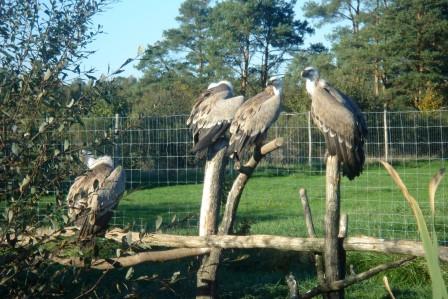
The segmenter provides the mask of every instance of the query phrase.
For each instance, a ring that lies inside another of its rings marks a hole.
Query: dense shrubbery
[[[81,123],[81,118],[90,112],[96,100],[106,98],[109,90],[109,81],[94,78],[91,71],[80,72],[80,62],[90,54],[85,48],[101,31],[101,27],[92,28],[92,17],[106,7],[108,0],[90,0],[42,1],[38,0],[16,1],[6,0],[0,6],[0,45],[0,140],[0,199],[4,211],[1,221],[0,239],[2,250],[0,261],[0,296],[31,297],[60,295],[65,291],[57,281],[64,276],[65,271],[47,265],[48,249],[43,240],[33,237],[26,244],[17,241],[17,236],[33,235],[35,230],[48,225],[57,229],[64,225],[65,216],[61,214],[63,201],[61,189],[63,182],[69,177],[79,172],[78,153],[80,147],[72,144],[66,135],[72,125]],[[39,217],[37,208],[40,197],[51,191],[55,191],[55,201],[47,206],[40,205],[45,211],[44,218]],[[79,84],[69,84],[73,78],[79,78]]]

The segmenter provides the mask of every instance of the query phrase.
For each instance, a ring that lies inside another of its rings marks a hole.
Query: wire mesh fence
[[[367,160],[364,172],[360,177],[352,181],[344,180],[342,186],[342,209],[349,213],[351,234],[362,234],[393,239],[417,239],[417,232],[414,219],[406,203],[384,170],[378,163],[380,159],[389,161],[396,167],[412,194],[416,195],[425,213],[429,213],[427,194],[428,181],[436,170],[444,166],[447,157],[448,111],[443,110],[430,112],[370,112],[364,113],[370,130],[365,148]],[[131,118],[127,117],[93,118],[83,119],[84,126],[74,126],[69,133],[70,143],[94,148],[97,154],[108,154],[125,167],[127,176],[127,189],[141,189],[175,185],[200,184],[203,178],[203,161],[197,161],[190,151],[192,144],[191,134],[185,125],[187,115]],[[282,136],[285,142],[283,147],[266,157],[256,170],[256,176],[283,177],[297,177],[297,187],[308,188],[314,202],[324,203],[325,199],[325,167],[323,163],[325,148],[323,137],[312,123],[309,113],[283,113],[269,132],[269,139]],[[435,220],[436,230],[442,243],[448,243],[448,204],[446,200],[447,187],[444,183],[440,186],[436,202],[438,210]],[[168,196],[179,203],[158,212],[170,219],[173,215],[188,220],[184,224],[191,229],[197,228],[198,208],[181,209],[183,194],[176,193]],[[143,211],[136,213],[123,210],[116,213],[113,225],[124,225],[132,222],[136,228],[145,228],[154,220],[145,216]],[[270,200],[283,201],[291,200],[283,191],[274,194],[268,193],[260,195],[260,204]],[[323,209],[314,212],[316,221],[322,221]],[[236,175],[230,164],[226,169],[229,179]],[[98,144],[106,135],[114,141],[106,144]],[[269,186],[274,190],[282,190],[281,184]],[[200,188],[197,188],[198,203],[200,198]],[[241,204],[244,211],[244,197]],[[249,190],[243,195],[248,197]]]

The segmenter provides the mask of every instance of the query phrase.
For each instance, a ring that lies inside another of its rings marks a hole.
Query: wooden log
[[[131,239],[130,244],[168,247],[177,248],[220,248],[224,249],[245,248],[266,248],[282,250],[322,252],[323,250],[324,239],[320,238],[305,238],[265,235],[235,236],[223,235],[214,235],[205,237],[162,234],[148,234],[142,235],[138,232],[134,232],[116,228],[106,232],[105,238],[121,243],[124,237]],[[366,236],[358,236],[345,238],[343,246],[346,251],[376,252],[382,253],[408,255],[424,257],[425,253],[421,242],[405,240],[388,240]],[[77,229],[73,227],[56,233],[46,229],[45,232],[35,232],[39,237],[34,236],[32,237],[20,236],[18,242],[22,247],[31,242],[41,242],[40,239],[44,239],[47,242],[62,237],[70,237],[76,235]],[[448,247],[444,246],[439,246],[439,259],[448,263]]]
[[[340,210],[340,165],[337,156],[328,155],[326,162],[326,202],[325,225],[324,263],[326,284],[331,284],[332,282],[340,280],[344,278],[343,267],[342,262],[343,248],[338,236],[339,232]],[[329,292],[327,298],[336,299],[344,299],[344,290],[342,289],[334,292]]]
[[[254,154],[244,166],[240,173],[235,180],[228,194],[225,208],[222,220],[219,227],[218,232],[219,235],[226,235],[231,231],[239,201],[245,186],[251,175],[261,159],[267,154],[279,148],[283,143],[283,138],[278,138],[261,147],[261,149],[254,151]],[[215,247],[207,258],[207,264],[203,267],[207,274],[206,280],[203,280],[204,284],[200,287],[197,288],[197,294],[196,298],[200,298],[203,299],[216,297],[216,275],[218,268],[221,255],[221,249]]]
[[[122,268],[129,267],[148,262],[162,262],[201,255],[210,252],[210,248],[180,248],[161,251],[141,252],[134,255],[108,259],[101,259],[92,261],[90,268],[101,270],[106,270],[116,268]],[[79,267],[86,267],[85,262],[78,258],[61,258],[54,255],[51,260],[63,265]]]
[[[228,142],[224,139],[209,148],[205,168],[202,199],[201,206],[199,224],[199,235],[202,236],[216,234],[217,228],[217,222],[219,211],[220,198],[224,177],[224,171],[227,159],[226,154],[227,146]],[[211,298],[215,296],[215,274],[208,270],[213,267],[215,252],[211,255],[204,255],[200,266],[197,273],[197,291],[196,298],[200,299]]]
[[[132,238],[137,244],[141,243],[146,245],[179,248],[208,248],[212,247],[225,249],[244,248],[264,248],[295,251],[301,251],[322,252],[324,247],[324,238],[302,238],[281,236],[265,235],[252,235],[246,236],[224,235],[214,235],[202,237],[194,236],[187,236],[160,234],[150,234],[143,236],[139,241],[139,233],[133,231]],[[349,237],[344,240],[344,249],[348,251],[360,251],[399,254],[424,257],[424,251],[422,242],[398,240],[386,240],[377,238],[362,236],[357,237]],[[120,243],[122,238],[127,233],[122,233],[117,229],[107,233],[106,238],[115,240]],[[439,258],[444,261],[448,261],[448,247],[439,247]]]
[[[199,223],[199,235],[202,236],[208,235],[216,233],[217,225],[217,217],[219,210],[220,197],[223,180],[226,157],[227,142],[225,140],[221,140],[209,149],[205,166],[203,189]]]
[[[304,212],[304,216],[308,234],[310,238],[317,238],[315,231],[312,216],[311,209],[309,203],[308,195],[307,194],[306,189],[302,188],[299,190],[299,194]],[[325,283],[324,269],[322,257],[322,253],[315,253],[314,257],[317,276],[320,285]]]

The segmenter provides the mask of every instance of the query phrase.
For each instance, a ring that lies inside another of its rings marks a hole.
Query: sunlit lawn
[[[325,191],[324,187],[325,177],[320,173],[314,174],[301,172],[285,176],[278,176],[259,173],[252,178],[244,191],[238,211],[236,229],[249,228],[250,234],[275,234],[293,236],[305,236],[306,232],[298,192],[299,187],[305,187],[308,191],[317,232],[322,236],[322,227]],[[376,165],[370,165],[360,178],[353,181],[342,180],[342,210],[349,215],[349,236],[362,234],[395,239],[417,239],[415,223],[409,208],[396,187],[382,168]],[[222,298],[283,298],[288,294],[284,276],[291,270],[300,281],[302,292],[316,283],[314,270],[310,255],[264,250],[227,251],[220,273],[220,294]],[[162,216],[166,224],[176,215],[177,219],[193,216],[176,228],[165,231],[170,233],[197,234],[197,216],[199,210],[202,188],[200,184],[159,187],[131,192],[120,203],[119,212],[126,220],[134,219],[136,225],[146,224],[147,231],[154,230],[154,223],[157,216]],[[431,294],[429,281],[424,262],[420,260],[410,266],[387,272],[388,277],[397,298],[430,298]],[[432,174],[439,168],[439,163],[397,165],[397,169],[413,194],[419,199],[423,208],[427,213],[427,183]],[[347,298],[388,298],[381,281],[382,275],[347,289]],[[352,264],[355,271],[359,272],[394,258],[383,255],[363,253],[348,253],[348,264]],[[439,236],[439,240],[448,240],[447,230],[446,232],[448,208],[445,198],[446,181],[440,186],[437,205]],[[178,285],[177,294],[162,292],[163,296],[173,297],[189,297],[194,295],[194,273],[186,274],[187,279]],[[175,265],[184,269],[190,263],[197,263],[197,259]],[[173,270],[172,266],[156,266],[162,271]],[[227,178],[227,186],[231,185],[231,178]]]
[[[306,232],[298,191],[301,186],[308,190],[315,224],[318,233],[322,234],[322,224],[325,207],[325,177],[321,173],[313,174],[309,172],[299,173],[283,176],[277,176],[260,173],[251,178],[242,196],[237,215],[237,224],[250,224],[250,234],[275,234],[293,236],[305,236]],[[349,235],[361,234],[396,239],[417,239],[415,223],[410,210],[400,192],[390,179],[385,170],[375,165],[370,165],[364,172],[362,176],[352,181],[345,178],[342,181],[342,212],[349,215]],[[174,214],[178,220],[188,218],[173,231],[178,232],[196,234],[198,213],[201,199],[202,184],[194,184],[159,187],[131,192],[121,201],[117,215],[117,224],[125,224],[135,222],[136,227],[145,226],[148,231],[153,230],[156,217],[162,216],[165,223],[170,222]],[[425,163],[414,165],[396,166],[412,193],[418,198],[424,211],[428,212],[427,185],[430,177],[441,165]],[[447,226],[448,204],[445,199],[446,182],[443,182],[439,189],[437,200],[437,216],[436,227],[440,233],[439,240],[448,240]],[[233,179],[228,176],[226,185],[228,189]]]
[[[281,176],[262,171],[257,173],[249,182],[241,199],[237,215],[236,230],[252,234],[272,234],[294,236],[306,236],[306,231],[298,191],[299,187],[305,187],[308,191],[317,232],[321,237],[325,198],[324,177],[321,171],[307,171]],[[291,271],[298,279],[302,292],[316,285],[314,269],[310,254],[267,250],[229,250],[224,252],[224,259],[219,272],[219,293],[221,298],[284,298],[288,295],[284,276]],[[396,187],[389,178],[384,169],[375,164],[369,164],[362,176],[352,181],[342,179],[342,212],[349,214],[349,237],[360,234],[393,239],[417,239],[415,223],[409,208]],[[202,184],[156,187],[127,193],[120,203],[115,221],[112,225],[127,226],[154,232],[156,217],[161,216],[165,225],[170,223],[175,215],[177,224],[173,229],[162,226],[163,232],[181,234],[197,234],[197,221],[202,189]],[[156,274],[168,281],[174,272],[179,271],[182,279],[174,284],[171,291],[158,281],[134,283],[135,292],[150,298],[190,298],[194,296],[195,274],[200,259],[193,258],[160,264],[149,264],[136,267],[134,276]],[[431,298],[429,278],[422,258],[415,263],[401,269],[385,272],[397,298]],[[442,165],[430,162],[426,163],[397,165],[397,169],[410,190],[419,200],[424,212],[428,213],[427,194],[427,184],[430,177]],[[380,276],[347,289],[346,298],[388,298]],[[398,258],[385,255],[348,252],[348,263],[358,273],[378,264]],[[440,240],[445,244],[448,238],[447,225],[448,205],[446,199],[446,182],[442,182],[437,195],[437,226]],[[125,276],[127,270],[117,270],[110,273],[109,278],[104,280],[100,288],[107,292],[115,288],[115,282]],[[92,281],[100,272],[90,271],[85,282]],[[227,177],[226,188],[230,188],[233,178]],[[443,269],[448,270],[447,264],[443,264]]]

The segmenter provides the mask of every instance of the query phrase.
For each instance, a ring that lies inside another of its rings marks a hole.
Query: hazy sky
[[[109,65],[111,70],[117,69],[127,58],[136,56],[140,45],[144,47],[161,39],[164,30],[177,27],[177,23],[175,18],[178,14],[178,10],[183,0],[123,0],[113,4],[109,9],[93,18],[94,24],[101,24],[105,33],[98,36],[96,40],[91,44],[90,49],[96,51],[85,63],[84,67],[88,69],[92,67],[97,70],[97,74],[106,73]],[[328,33],[328,29],[325,28],[321,29],[316,29],[316,34],[306,39],[306,44],[313,42],[323,42],[326,46],[330,46],[323,36]],[[142,74],[130,64],[125,67],[125,72],[120,75],[126,76],[131,75],[138,77]],[[301,7],[304,3],[299,0],[296,9],[296,14],[300,19],[302,16]]]

